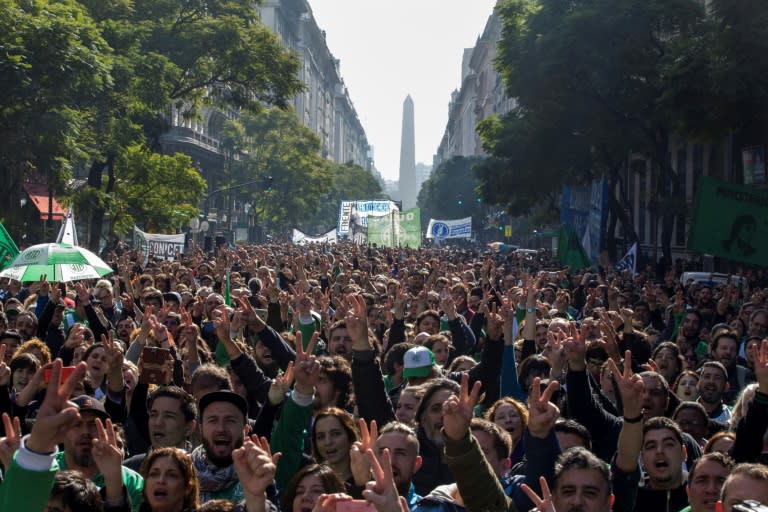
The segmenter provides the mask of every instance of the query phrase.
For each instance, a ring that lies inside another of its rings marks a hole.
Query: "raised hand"
[[[575,323],[571,322],[569,329],[569,337],[563,343],[565,357],[571,370],[576,371],[583,371],[586,367],[586,341],[582,333],[576,327]]]
[[[9,384],[11,376],[11,371],[9,365],[5,363],[5,357],[7,345],[3,344],[0,344],[0,386],[6,386]]]
[[[38,453],[51,453],[55,451],[56,447],[62,440],[66,431],[70,429],[80,418],[78,407],[73,403],[68,401],[74,390],[77,383],[84,378],[86,371],[86,364],[82,362],[77,365],[74,371],[63,383],[60,383],[62,363],[61,359],[56,359],[51,365],[51,377],[47,388],[45,397],[40,407],[30,436],[26,444],[27,448]]]
[[[624,417],[634,418],[642,414],[643,393],[645,389],[645,385],[642,378],[638,375],[634,374],[632,370],[632,356],[630,351],[626,351],[624,361],[624,371],[622,372],[613,360],[609,359],[608,364],[621,395],[624,408]]]
[[[50,292],[50,284],[47,280],[47,274],[42,274],[39,281],[38,295],[43,296],[48,296]]]
[[[540,389],[541,378],[537,377],[533,381],[529,398],[529,418],[527,427],[531,435],[538,438],[545,439],[549,434],[560,414],[559,408],[550,401],[553,395],[560,387],[559,382],[555,381],[551,381],[543,392]]]
[[[464,373],[461,379],[460,392],[459,396],[451,395],[443,405],[443,428],[447,437],[455,441],[463,439],[469,433],[469,427],[473,414],[474,408],[477,403],[480,392],[482,386],[480,381],[475,382],[471,391],[468,390],[469,375]]]
[[[378,436],[378,429],[375,419],[371,423],[370,432],[364,418],[359,418],[358,423],[361,434],[361,440],[354,442],[350,450],[350,455],[351,469],[356,485],[365,485],[370,479],[371,466],[365,454],[369,450],[373,450]]]
[[[754,372],[758,383],[758,389],[761,393],[768,394],[768,339],[763,339],[759,348],[755,354]]]
[[[374,480],[367,483],[363,495],[369,503],[373,504],[377,512],[408,512],[407,500],[403,497],[399,496],[394,479],[390,454],[389,449],[384,449],[381,455],[381,465],[372,450],[366,450],[365,455],[369,462],[372,472]]]
[[[79,300],[80,304],[85,305],[83,306],[90,304],[90,294],[87,287],[81,282],[79,280],[75,285],[76,292]]]
[[[451,321],[457,318],[457,314],[456,307],[453,297],[450,293],[446,293],[444,298],[440,302],[440,307],[445,313],[449,321]]]
[[[497,311],[497,304],[493,303],[486,314],[486,327],[487,339],[495,341],[501,340],[504,332],[504,319]]]
[[[313,394],[320,375],[320,366],[312,354],[316,343],[319,337],[319,333],[315,331],[305,351],[303,347],[301,331],[296,331],[295,335],[296,341],[296,355],[294,368],[295,388],[299,393],[306,394]]]
[[[227,306],[222,305],[215,309],[217,314],[213,315],[213,323],[218,339],[225,343],[231,343],[231,325]]]
[[[118,447],[116,434],[111,419],[106,419],[106,424],[102,423],[102,419],[98,418],[96,420],[97,437],[93,441],[93,447],[92,452],[94,461],[99,471],[104,477],[107,499],[111,501],[118,500],[123,498],[122,466],[123,454]]]
[[[287,366],[285,371],[282,375],[278,375],[272,382],[268,391],[268,398],[271,404],[276,406],[283,402],[293,382],[294,376],[294,362],[290,361]]]
[[[353,341],[353,350],[368,350],[371,348],[368,336],[368,323],[365,298],[358,294],[351,294],[346,297],[348,307],[345,318],[347,330]]]
[[[529,512],[556,512],[552,498],[551,492],[545,478],[540,476],[540,483],[542,491],[542,495],[541,497],[530,487],[526,484],[522,484],[521,488],[533,503],[535,507]]]
[[[0,439],[0,461],[7,472],[13,459],[13,455],[20,446],[22,434],[20,421],[18,417],[14,416],[12,421],[8,413],[2,413],[2,420],[6,437]]]
[[[281,456],[280,452],[272,454],[269,445],[269,441],[265,438],[254,435],[246,438],[242,446],[231,453],[235,471],[243,487],[247,499],[252,498],[265,498],[267,489],[273,482],[278,462]]]

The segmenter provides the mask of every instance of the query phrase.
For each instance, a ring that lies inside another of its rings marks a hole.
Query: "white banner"
[[[427,238],[441,239],[456,238],[471,238],[472,234],[472,217],[452,220],[442,220],[430,219],[426,235]]]
[[[185,234],[166,235],[160,234],[153,234],[145,233],[134,225],[134,244],[136,248],[140,250],[147,256],[151,254],[157,257],[169,260],[175,259],[176,256],[184,253],[185,249]]]
[[[319,237],[312,237],[308,236],[299,230],[297,229],[293,229],[293,235],[292,240],[294,244],[321,243],[336,243],[337,239],[336,233],[336,229],[331,230],[325,234]]]
[[[368,216],[380,216],[387,215],[393,211],[399,211],[396,202],[385,200],[360,200],[358,201],[341,201],[340,206],[337,230],[338,235],[343,237],[347,236],[354,240],[360,237],[364,243],[366,237],[367,223]]]

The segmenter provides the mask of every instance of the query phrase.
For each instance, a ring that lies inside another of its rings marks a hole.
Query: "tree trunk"
[[[104,211],[98,199],[98,194],[95,199],[90,204],[90,211],[89,232],[87,242],[88,248],[94,252],[98,251]],[[102,177],[105,164],[101,161],[94,161],[90,166],[87,182],[88,187],[95,189],[97,192],[101,190],[102,182]]]
[[[619,173],[619,167],[615,167],[610,173],[609,190],[609,211],[613,220],[613,225],[609,226],[608,232],[610,236],[611,243],[608,248],[610,256],[616,262],[618,254],[617,242],[614,235],[616,221],[620,221],[624,230],[626,242],[628,246],[637,241],[638,237],[633,225],[631,215],[628,215],[626,210],[622,205],[631,205],[631,200],[627,198],[623,187],[618,187],[620,197],[616,198],[615,191],[620,180]]]
[[[104,193],[110,196],[113,190],[115,182],[114,169],[114,155],[110,155],[105,162],[97,161],[93,163],[90,169],[87,182],[88,186],[100,192],[103,182],[103,172],[107,169],[108,175],[107,187]],[[101,195],[99,192],[96,197],[91,206],[91,213],[90,226],[88,240],[88,248],[94,252],[98,252],[100,244],[103,222],[106,211],[101,200]]]

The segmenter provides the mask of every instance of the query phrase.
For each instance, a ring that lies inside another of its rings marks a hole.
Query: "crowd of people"
[[[750,269],[723,282],[681,281],[679,268],[661,274],[562,268],[546,253],[497,253],[478,248],[389,249],[342,243],[327,245],[266,244],[218,250],[215,256],[194,248],[170,262],[126,248],[105,258],[115,271],[101,280],[68,283],[0,281],[0,465],[0,511],[271,511],[296,512],[393,511],[684,512],[768,511],[768,272]]]

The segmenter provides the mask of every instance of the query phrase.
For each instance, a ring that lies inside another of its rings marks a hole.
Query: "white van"
[[[710,285],[717,284],[727,284],[728,280],[728,274],[721,273],[699,272],[684,272],[681,276],[680,281],[684,286],[689,280],[693,280],[695,283],[710,284]],[[731,278],[731,282],[735,285],[739,287],[743,286],[747,284],[746,278],[734,275]]]

